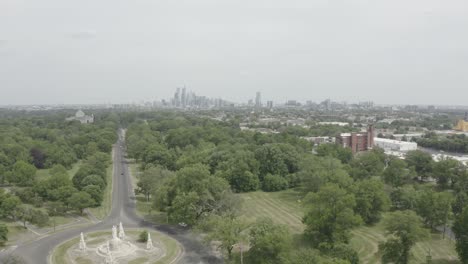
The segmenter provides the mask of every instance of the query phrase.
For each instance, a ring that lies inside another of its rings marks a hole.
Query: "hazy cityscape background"
[[[0,105],[37,104],[103,104],[153,102],[174,97],[174,88],[184,86],[200,95],[246,104],[260,90],[264,102],[285,103],[290,100],[322,102],[328,98],[338,102],[373,101],[377,104],[466,105],[468,78],[467,2],[463,0],[443,1],[439,0],[387,1],[356,0],[352,1],[308,1],[304,0],[272,1],[253,0],[248,2],[211,0],[195,1],[95,1],[87,0],[75,2],[56,0],[33,1],[1,0],[0,5]]]

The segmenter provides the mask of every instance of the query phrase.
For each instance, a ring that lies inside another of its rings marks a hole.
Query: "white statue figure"
[[[109,252],[108,256],[106,258],[105,263],[108,264],[114,264],[114,260],[112,254]]]
[[[153,249],[153,246],[150,234],[150,232],[148,232],[147,240],[147,244],[146,246],[147,250],[149,250]]]
[[[83,233],[81,231],[80,235],[80,239],[79,248],[81,251],[86,251],[86,244],[85,242]]]
[[[125,234],[122,223],[120,221],[119,226],[119,231],[118,235],[121,240],[124,240],[125,238]]]
[[[112,231],[112,236],[113,240],[118,240],[117,231],[117,227],[114,225],[113,224]]]

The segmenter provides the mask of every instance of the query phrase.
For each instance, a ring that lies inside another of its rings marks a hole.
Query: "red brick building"
[[[336,139],[336,143],[342,146],[351,148],[353,153],[356,153],[361,151],[365,151],[373,148],[374,144],[374,125],[368,125],[367,132],[363,132],[343,133],[339,135]]]

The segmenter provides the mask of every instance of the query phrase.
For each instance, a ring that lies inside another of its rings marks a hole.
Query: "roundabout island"
[[[179,243],[173,239],[156,231],[147,232],[140,229],[134,229],[124,230],[121,222],[118,227],[114,225],[111,230],[90,233],[86,234],[82,233],[78,237],[65,242],[56,247],[52,252],[51,263],[56,264],[76,264],[121,264],[125,263],[138,264],[173,263],[181,256],[182,249]]]

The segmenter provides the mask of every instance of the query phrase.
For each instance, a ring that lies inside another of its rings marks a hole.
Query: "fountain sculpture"
[[[81,231],[80,236],[79,249],[82,251],[86,251],[86,244],[84,240],[84,236],[82,232]]]
[[[122,223],[119,223],[118,228],[116,225],[112,226],[112,236],[102,244],[97,245],[97,247],[87,247],[83,233],[80,234],[79,249],[76,254],[85,254],[89,257],[94,254],[103,260],[105,264],[116,264],[141,255],[146,256],[144,255],[160,256],[161,253],[159,247],[154,247],[150,233],[148,233],[146,248],[137,246],[139,245],[131,243],[131,237],[126,238],[125,232]]]
[[[147,243],[146,248],[147,250],[151,250],[153,249],[153,245],[150,234],[148,231],[147,235],[148,233],[147,238]]]
[[[125,234],[122,223],[121,221],[119,224],[119,234],[118,234],[120,239],[123,240],[125,239]]]

